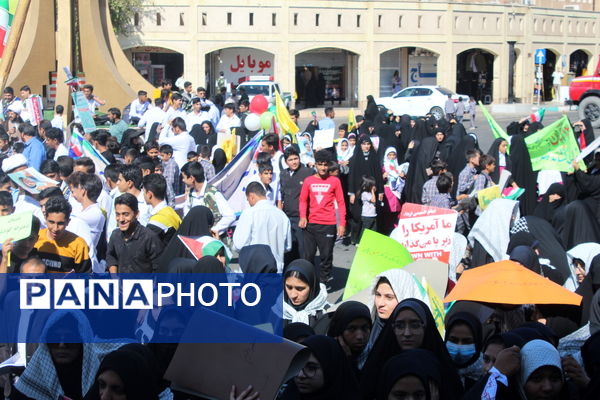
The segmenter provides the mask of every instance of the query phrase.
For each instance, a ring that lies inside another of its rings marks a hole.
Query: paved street
[[[338,242],[335,246],[334,251],[334,278],[333,291],[329,296],[330,302],[335,303],[341,298],[345,284],[356,249],[354,246],[345,246]],[[489,126],[480,111],[477,116],[476,123],[477,129],[473,130],[466,129],[469,132],[475,132],[478,137],[481,149],[486,153],[494,139]],[[526,115],[520,114],[499,114],[494,116],[497,122],[504,128],[512,121],[520,119]],[[544,115],[543,123],[547,125],[555,121],[561,117],[563,113],[557,112],[549,112]],[[303,110],[299,124],[303,129],[310,121],[310,113]],[[337,114],[343,114],[344,117],[336,116],[335,120],[337,125],[347,122],[347,110],[343,109]],[[578,115],[576,111],[571,111],[566,114],[573,123],[578,120]],[[317,109],[317,114],[321,119],[322,109]],[[468,128],[471,124],[467,121],[464,125]],[[309,117],[304,117],[305,113]],[[355,110],[358,115],[359,113]]]

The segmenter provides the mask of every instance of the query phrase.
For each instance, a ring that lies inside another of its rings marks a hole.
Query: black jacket
[[[281,198],[283,202],[283,210],[289,218],[299,217],[299,198],[303,183],[306,178],[314,174],[315,171],[301,164],[297,171],[290,175],[290,170],[286,169],[282,170],[280,175],[281,191]]]

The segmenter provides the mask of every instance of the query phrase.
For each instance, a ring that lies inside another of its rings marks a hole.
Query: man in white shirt
[[[148,139],[149,133],[151,128],[154,123],[162,124],[166,117],[166,113],[162,109],[163,102],[161,98],[157,98],[154,102],[154,107],[149,108],[144,114],[139,121],[137,126],[141,128],[145,127],[145,132],[144,139],[145,143]]]
[[[140,90],[136,99],[131,102],[129,112],[129,118],[130,124],[137,124],[148,110],[151,106],[151,104],[147,97],[147,91]]]
[[[244,247],[249,245],[260,244],[268,245],[271,249],[273,255],[277,262],[278,273],[282,273],[284,264],[284,253],[291,250],[292,246],[291,225],[289,220],[285,213],[278,208],[272,205],[266,198],[266,193],[264,188],[260,182],[251,182],[246,189],[246,197],[251,207],[244,210],[239,219],[233,238],[234,247],[239,251]]]
[[[81,204],[81,210],[73,214],[86,222],[91,233],[93,246],[97,246],[102,234],[106,220],[105,216],[97,202],[99,196],[102,191],[102,182],[98,176],[94,174],[89,174],[81,172],[75,172],[69,176],[68,181],[71,190],[72,196],[75,200]]]
[[[216,235],[222,235],[235,221],[235,214],[227,201],[221,193],[213,186],[205,182],[204,170],[202,166],[199,162],[187,162],[181,169],[181,177],[183,182],[189,190],[189,194],[184,204],[184,216],[188,213],[190,209],[196,206],[206,206],[211,210],[215,222],[211,230]]]
[[[164,137],[165,133],[168,138],[174,135],[171,129],[171,123],[174,119],[178,117],[184,119],[188,116],[183,107],[183,99],[180,93],[173,93],[172,98],[171,96],[172,106],[166,111],[166,115],[162,123],[163,130],[161,133]]]
[[[224,115],[220,119],[216,127],[216,132],[220,135],[224,133],[229,133],[231,129],[240,126],[240,121],[239,117],[235,113],[235,106],[232,104],[225,104],[223,108]]]
[[[192,108],[191,112],[186,116],[185,120],[187,129],[190,131],[193,129],[194,125],[201,125],[205,121],[210,121],[209,115],[207,111],[202,111],[201,99],[196,97],[191,100]]]
[[[161,131],[158,141],[158,145],[170,144],[173,149],[173,157],[180,170],[187,161],[187,154],[191,151],[196,151],[196,145],[195,141],[186,130],[186,125],[184,120],[177,116],[171,123],[172,132],[175,134],[171,137],[165,137]]]
[[[64,139],[64,135],[62,131],[57,128],[52,127],[46,130],[45,134],[46,138],[46,142],[47,146],[55,150],[55,154],[53,159],[56,161],[60,156],[69,156],[69,151],[63,143]]]
[[[53,118],[51,121],[51,126],[59,129],[64,132],[64,122],[63,118],[64,108],[62,105],[57,105],[55,109],[55,113]]]

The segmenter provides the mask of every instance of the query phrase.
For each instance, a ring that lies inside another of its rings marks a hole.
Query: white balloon
[[[248,115],[247,115],[244,121],[245,128],[250,131],[254,131],[259,130],[261,126],[260,123],[260,117],[258,114],[252,113]]]

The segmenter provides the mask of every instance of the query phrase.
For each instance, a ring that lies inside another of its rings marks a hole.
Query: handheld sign
[[[32,212],[30,211],[20,213],[1,217],[0,218],[0,244],[10,238],[14,241],[20,240],[29,237],[31,233],[32,217]]]

